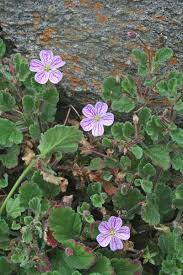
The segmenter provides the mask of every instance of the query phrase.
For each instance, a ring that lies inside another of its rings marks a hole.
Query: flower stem
[[[34,165],[35,164],[35,160],[32,160],[31,162],[25,169],[17,180],[7,196],[2,205],[0,209],[0,215],[2,215],[4,208],[5,208],[8,201],[12,196],[20,184],[21,182],[25,177]]]

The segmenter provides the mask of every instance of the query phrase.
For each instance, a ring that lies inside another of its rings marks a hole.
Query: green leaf
[[[53,210],[50,216],[49,221],[49,228],[50,228],[55,239],[61,243],[64,241],[78,237],[79,233],[80,233],[82,224],[81,223],[81,219],[78,213],[75,213],[72,209],[68,207],[69,208],[57,208]]]
[[[148,73],[149,72],[148,67],[147,65],[139,65],[138,68],[138,74],[141,76],[146,76]]]
[[[7,215],[13,218],[14,219],[15,219],[20,216],[21,216],[21,212],[23,211],[22,207],[20,205],[20,201],[19,197],[18,197],[14,199],[10,198],[8,201],[6,205],[6,209]]]
[[[183,145],[183,129],[179,128],[178,128],[175,130],[171,131],[171,134],[170,134],[172,138],[173,142],[174,141],[179,145]]]
[[[179,100],[174,106],[174,110],[179,113],[183,113],[183,101],[181,100]]]
[[[179,185],[178,185],[174,193],[173,201],[173,205],[174,204],[176,208],[181,209],[183,209],[183,183]]]
[[[9,239],[9,229],[8,225],[4,219],[0,218],[0,249],[5,250],[7,250],[8,249],[10,240]]]
[[[34,97],[30,95],[25,95],[22,100],[23,106],[23,108],[24,112],[29,114],[29,115],[35,111],[35,106]]]
[[[131,166],[131,160],[126,156],[122,156],[120,159],[120,163],[119,161],[120,167],[121,167],[123,171],[127,171]]]
[[[137,272],[138,274],[138,271],[142,271],[142,269],[141,265],[133,263],[131,260],[123,258],[120,259],[114,258],[112,260],[111,258],[111,263],[114,269],[116,275],[133,275]]]
[[[102,193],[100,194],[95,194],[90,197],[91,200],[94,207],[96,207],[101,208],[105,202],[106,196],[107,198],[106,193]]]
[[[132,52],[133,56],[137,59],[138,63],[140,63],[142,65],[146,65],[147,63],[147,56],[144,51],[143,51],[139,49],[133,49]]]
[[[13,144],[20,144],[22,142],[23,136],[20,130],[16,128],[16,125],[14,123],[7,119],[0,118],[0,133],[1,131],[0,140],[0,145],[5,146],[11,146]]]
[[[123,123],[120,123],[118,122],[114,124],[113,125],[111,129],[111,132],[113,136],[116,140],[120,141],[124,138],[123,133]]]
[[[54,121],[55,117],[57,104],[59,100],[59,93],[55,87],[54,86],[50,86],[46,88],[43,94],[43,101],[41,111],[41,120],[44,122],[49,122]]]
[[[9,94],[10,93],[4,91],[0,91],[0,111],[3,112],[8,112],[12,110],[15,106],[15,98]]]
[[[143,189],[145,193],[151,193],[153,186],[153,185],[152,181],[141,179],[136,179],[134,182],[135,186],[141,186],[142,190]]]
[[[111,139],[104,137],[102,140],[102,145],[105,147],[111,147],[112,143]]]
[[[101,183],[97,182],[93,182],[95,183],[90,183],[87,188],[87,193],[90,197],[91,196],[95,194],[100,194],[102,191],[102,187]]]
[[[141,169],[139,166],[139,171],[141,176],[146,178],[150,178],[156,175],[156,170],[152,164],[150,163],[146,163],[146,164],[141,167]]]
[[[148,121],[151,117],[151,109],[150,109],[146,107],[145,107],[138,112],[139,121],[141,125],[146,126],[146,125]]]
[[[36,214],[34,215],[39,215],[41,211],[41,199],[39,197],[36,197],[32,198],[29,202],[29,208]]]
[[[156,87],[158,91],[161,96],[167,96],[168,97],[169,96],[169,92],[168,85],[167,81],[163,80],[162,80],[156,84]]]
[[[0,180],[0,189],[4,188],[8,186],[8,174],[5,173],[3,176],[5,177],[1,179]]]
[[[22,226],[21,232],[22,230],[22,238],[23,242],[27,243],[25,244],[30,244],[32,242],[33,238],[33,236],[31,228],[27,226],[23,227]]]
[[[133,100],[129,97],[128,96],[124,96],[122,97],[118,100],[114,100],[112,103],[112,109],[115,111],[128,113],[134,109],[135,108],[135,104]]]
[[[113,273],[113,268],[112,268],[110,260],[107,257],[99,255],[97,258],[97,260],[95,264],[88,270],[88,274],[93,273],[99,273],[107,275],[112,275]]]
[[[90,248],[85,246],[82,244],[73,240],[71,240],[65,242],[64,246],[71,249],[73,254],[70,256],[64,255],[64,259],[67,264],[72,268],[77,269],[87,269],[93,264],[95,260],[95,256]]]
[[[123,133],[124,137],[128,140],[130,140],[131,136],[133,136],[135,134],[135,130],[134,127],[131,122],[127,121],[126,121],[123,126]]]
[[[109,100],[111,101],[115,99],[118,99],[120,97],[121,93],[121,87],[120,83],[117,83],[115,78],[111,77],[107,78],[104,82],[103,87],[104,92],[103,90],[103,96],[105,100]]]
[[[0,40],[0,58],[2,58],[5,54],[6,50],[6,46],[3,40],[1,38]]]
[[[156,116],[152,116],[150,121],[147,122],[146,128],[145,128],[147,133],[151,138],[152,140],[156,141],[161,138],[163,138],[163,132],[165,128],[164,127],[162,123],[160,118]]]
[[[125,77],[125,79],[121,82],[121,86],[124,91],[128,93],[133,95],[135,94],[137,89],[136,86],[135,82],[131,76],[129,76]]]
[[[181,153],[182,154],[178,154],[173,157],[172,161],[172,165],[173,169],[177,170],[175,171],[180,171],[183,175],[183,154]]]
[[[161,234],[158,244],[160,248],[162,254],[165,258],[165,255],[168,255],[170,259],[175,257],[177,248],[178,248],[180,243],[182,243],[182,241],[179,234],[175,231],[171,232],[169,232],[165,234]]]
[[[37,184],[39,188],[40,188],[42,192],[44,197],[48,197],[49,198],[57,196],[60,192],[60,187],[56,185],[51,184],[48,182],[44,181],[44,180],[41,174],[37,171],[33,174],[33,175],[31,179],[32,182]]]
[[[92,171],[97,170],[101,169],[99,168],[102,167],[103,161],[101,158],[97,157],[98,158],[93,158],[90,162],[90,164],[88,168]]]
[[[183,73],[176,70],[172,71],[171,71],[169,75],[169,78],[176,78],[178,86],[181,87],[183,84]]]
[[[142,210],[142,216],[143,220],[149,224],[150,225],[156,225],[160,223],[160,218],[159,209],[157,204],[155,195],[153,194],[149,194],[147,197],[146,202],[143,207]]]
[[[158,166],[162,168],[164,170],[168,170],[170,166],[170,159],[169,152],[166,148],[161,145],[154,145],[156,146],[152,146],[147,149],[144,150],[145,154],[152,160],[153,164]]]
[[[39,127],[37,124],[31,124],[29,127],[29,132],[31,136],[31,138],[36,139],[34,140],[39,140],[41,135]]]
[[[0,258],[0,267],[1,275],[11,275],[14,268],[15,267],[11,264],[9,263],[11,262],[7,261],[6,257],[2,256]]]
[[[158,50],[157,51],[156,53],[153,61],[156,63],[162,63],[160,64],[164,63],[170,59],[173,55],[173,50],[169,48],[162,48]]]
[[[57,125],[55,127],[51,128],[48,130],[42,135],[40,144],[38,147],[43,157],[50,154],[59,152],[62,153],[72,153],[76,151],[79,143],[82,137],[82,135],[81,131],[71,126]]]
[[[20,147],[18,145],[14,145],[6,149],[6,153],[4,154],[0,154],[0,159],[2,163],[6,168],[10,169],[16,167],[18,163],[18,158],[20,151]]]
[[[29,67],[27,60],[23,58],[22,57],[20,53],[16,53],[18,54],[15,54],[14,59],[15,66],[16,76],[18,80],[23,82],[27,79],[30,74]]]
[[[114,195],[113,200],[114,207],[120,210],[126,210],[128,213],[128,217],[129,219],[133,219],[134,215],[139,213],[141,206],[140,208],[139,202],[143,201],[144,197],[137,188],[133,188],[135,189],[129,189],[127,193],[125,194],[120,193],[122,192],[118,192]]]
[[[65,261],[65,253],[63,251],[59,250],[57,250],[55,254],[53,256],[51,260],[52,260],[52,268],[53,270],[57,270],[59,273],[59,275],[69,275],[73,273],[74,271],[72,267],[68,265]]]
[[[161,183],[159,184],[158,184],[156,189],[155,192],[157,204],[159,207],[159,211],[161,219],[161,223],[168,221],[172,219],[174,214],[174,211],[172,207],[172,202],[173,194],[172,189],[168,186],[162,183]]]
[[[21,226],[20,224],[16,223],[16,222],[14,219],[11,226],[11,229],[17,231],[15,230],[20,230]]]
[[[143,155],[143,150],[140,146],[136,145],[133,146],[128,150],[133,153],[133,154],[136,158],[137,159],[141,159]]]
[[[41,198],[42,196],[42,192],[36,183],[29,182],[31,183],[26,183],[22,186],[21,186],[19,190],[20,196],[20,203],[22,207],[28,208],[29,206],[29,201],[35,197]]]

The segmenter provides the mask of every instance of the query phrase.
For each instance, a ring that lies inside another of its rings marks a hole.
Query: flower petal
[[[98,101],[95,105],[95,112],[96,114],[100,114],[101,115],[106,113],[108,109],[108,105],[105,103],[99,101],[99,103]]]
[[[109,126],[113,124],[114,120],[114,115],[111,113],[108,113],[104,114],[101,118],[101,123],[106,126]]]
[[[59,56],[54,56],[50,65],[52,67],[50,68],[54,70],[59,68],[65,65],[65,61],[62,61],[61,57]]]
[[[88,118],[93,118],[95,115],[95,109],[93,105],[89,104],[87,104],[82,110],[83,115],[87,117]]]
[[[41,84],[44,84],[48,81],[49,77],[49,73],[44,71],[40,72],[37,72],[35,75],[35,81]]]
[[[50,64],[51,63],[54,56],[53,57],[53,52],[50,50],[42,50],[40,53],[40,58],[43,64],[43,65]]]
[[[117,230],[121,228],[122,224],[122,219],[118,217],[112,216],[110,217],[108,222],[110,227],[113,229]]]
[[[130,228],[127,226],[122,226],[121,228],[116,231],[116,237],[121,239],[124,240],[128,240],[130,237]]]
[[[120,239],[116,237],[112,237],[110,243],[110,249],[113,251],[115,251],[123,248],[123,244],[121,240]]]
[[[35,72],[40,72],[44,70],[44,67],[40,60],[34,59],[32,61],[31,59],[30,66],[29,67],[30,71]]]
[[[95,122],[92,130],[92,135],[96,137],[98,136],[102,136],[104,132],[104,128],[102,124],[102,123],[99,122]]]
[[[97,239],[97,242],[101,245],[99,246],[105,247],[109,244],[111,240],[111,236],[107,234],[102,234],[102,233],[98,235],[96,239]]]
[[[98,228],[101,233],[105,233],[105,234],[109,233],[110,229],[110,228],[107,222],[104,221],[100,223],[98,227]]]
[[[57,84],[60,80],[61,82],[61,80],[63,76],[63,74],[58,70],[52,70],[54,71],[50,71],[49,74],[49,78],[50,82],[55,83],[53,84]]]
[[[83,129],[84,131],[88,131],[92,130],[95,124],[94,120],[89,118],[84,118],[80,123],[80,125]]]

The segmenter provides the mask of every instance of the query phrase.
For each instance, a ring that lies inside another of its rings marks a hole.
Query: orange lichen
[[[142,31],[147,31],[148,29],[142,24],[140,24],[136,26],[135,30]]]
[[[104,6],[103,4],[98,2],[99,3],[95,3],[94,6],[94,10],[102,9]]]
[[[80,57],[79,56],[71,55],[65,53],[64,52],[61,56],[63,60],[67,61],[67,60],[75,62],[79,62],[80,61]]]
[[[46,43],[50,41],[52,38],[52,34],[57,31],[56,30],[56,29],[51,27],[47,27],[42,34],[40,38],[41,41]]]
[[[174,65],[178,64],[177,63],[177,58],[178,57],[174,56],[170,59],[169,64]]]
[[[99,23],[104,24],[108,21],[108,17],[105,15],[98,13],[97,15],[96,13],[96,18]]]
[[[92,1],[90,0],[80,0],[80,5],[83,6],[88,7],[92,7]]]
[[[65,0],[64,3],[65,8],[73,8],[77,5],[71,0]]]

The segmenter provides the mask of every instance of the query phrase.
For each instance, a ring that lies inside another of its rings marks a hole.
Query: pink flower
[[[35,59],[31,60],[29,69],[33,72],[36,72],[35,77],[35,81],[41,84],[45,84],[48,80],[53,83],[56,84],[62,79],[63,75],[58,69],[59,68],[65,65],[65,64],[64,60],[63,62],[60,56],[54,56],[52,51],[50,50],[42,50],[40,53],[40,59],[42,60]]]
[[[111,113],[107,112],[108,108],[107,104],[99,101],[94,106],[90,104],[86,105],[83,109],[82,112],[85,117],[80,123],[80,124],[84,131],[88,131],[92,130],[92,135],[96,137],[98,136],[102,136],[104,132],[104,125],[107,126],[109,126],[113,124],[114,120],[114,115]]]
[[[130,231],[129,227],[125,226],[122,226],[122,219],[118,217],[112,216],[111,216],[107,222],[104,221],[100,223],[98,228],[100,232],[100,233],[97,237],[97,242],[101,245],[99,246],[105,247],[109,245],[110,245],[110,249],[113,251],[115,251],[123,248],[123,245],[122,240],[128,240],[130,237]]]

